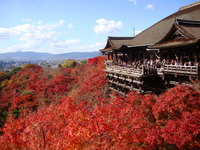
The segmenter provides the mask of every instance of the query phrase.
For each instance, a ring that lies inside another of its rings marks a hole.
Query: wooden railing
[[[119,72],[126,74],[142,74],[142,69],[137,69],[125,67],[118,66],[116,65],[111,65],[113,66],[106,67],[106,70],[110,71]]]
[[[143,66],[142,65],[141,69],[129,67],[123,67],[115,65],[111,65],[113,66],[107,66],[106,69],[108,71],[112,71],[118,73],[128,74],[143,75],[156,74],[156,70],[152,68],[148,68],[148,69]]]
[[[197,66],[183,66],[169,65],[165,65],[163,69],[160,69],[164,72],[174,73],[189,74],[193,74],[198,75],[199,73],[199,67]]]
[[[158,74],[160,75],[164,73],[175,73],[184,74],[199,75],[199,67],[197,66],[184,66],[168,65],[163,66],[165,67],[159,68],[146,68],[143,66],[142,65],[141,69],[129,67],[123,67],[116,65],[112,65],[110,66],[106,66],[106,70],[108,71],[112,71],[118,73],[125,74],[143,75],[149,75]]]

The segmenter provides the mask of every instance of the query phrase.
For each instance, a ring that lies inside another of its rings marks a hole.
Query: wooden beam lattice
[[[170,65],[165,65],[162,71],[165,73],[178,73],[185,74],[198,75],[199,73],[199,67],[197,66],[184,66]]]

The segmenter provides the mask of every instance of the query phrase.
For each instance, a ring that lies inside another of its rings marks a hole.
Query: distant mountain
[[[23,52],[19,51],[19,52],[0,53],[0,60],[57,60],[74,59],[85,59],[95,57],[100,55],[101,54],[97,51],[93,52],[75,52],[59,54],[44,53],[32,52]]]
[[[74,59],[79,59],[88,58],[92,58],[100,55],[100,52],[96,51],[97,52],[76,52],[68,53],[58,54],[54,55],[54,58],[60,59],[58,58],[63,59],[71,59],[69,58]]]

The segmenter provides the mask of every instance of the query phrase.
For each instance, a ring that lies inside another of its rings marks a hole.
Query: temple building
[[[106,45],[104,49],[103,49],[99,51],[105,55],[108,55],[108,59],[113,59],[111,60],[115,59],[118,63],[119,60],[123,59],[124,56],[125,58],[125,54],[123,51],[122,53],[118,52],[116,52],[120,49],[124,49],[122,48],[127,46],[125,45],[129,45],[129,43],[133,37],[108,37]],[[119,59],[120,57],[121,59]]]
[[[191,81],[194,80],[199,79],[200,75],[199,73],[200,53],[200,1],[192,4],[182,7],[176,12],[156,23],[139,34],[134,37],[108,37],[107,43],[104,49],[100,50],[103,54],[108,56],[108,60],[105,62],[106,66],[105,71],[107,72],[107,76],[109,80],[110,89],[125,95],[132,90],[142,94],[151,92],[155,93],[159,93],[174,85],[183,84],[191,85]]]

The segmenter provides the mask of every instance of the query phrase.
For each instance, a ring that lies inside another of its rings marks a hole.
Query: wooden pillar
[[[119,80],[119,75],[117,75],[117,87],[118,85],[117,90],[118,95],[120,91]]]
[[[161,60],[163,59],[162,56],[161,50],[159,50],[160,61]]]
[[[126,62],[126,66],[128,63],[128,54],[127,52],[125,58]]]
[[[125,53],[123,51],[123,56],[122,61],[123,59],[122,63],[122,65],[125,60]]]
[[[193,54],[194,60],[194,64],[192,65],[196,64],[198,60],[197,59],[197,49],[194,49]]]
[[[167,60],[166,55],[164,58],[164,54],[165,54],[161,48],[160,51],[160,57],[162,61],[163,59]]]
[[[167,53],[167,58],[170,62],[170,53]],[[171,51],[170,49],[169,51]]]
[[[117,63],[118,63],[118,59],[117,52],[115,52],[115,58]]]
[[[197,44],[196,54],[197,58],[197,63],[199,63],[199,58],[200,46],[200,42],[198,46]]]
[[[181,49],[180,60],[180,62],[183,66],[183,49]]]
[[[200,48],[200,43],[198,43],[197,46],[196,54],[197,58],[197,63],[199,63],[199,58],[200,60],[199,56]]]
[[[142,60],[143,58],[142,63],[145,61],[145,53],[144,50],[142,56],[143,54],[143,57]]]
[[[113,61],[113,51],[111,54],[111,58]]]
[[[123,51],[123,59],[125,59],[125,53]]]

